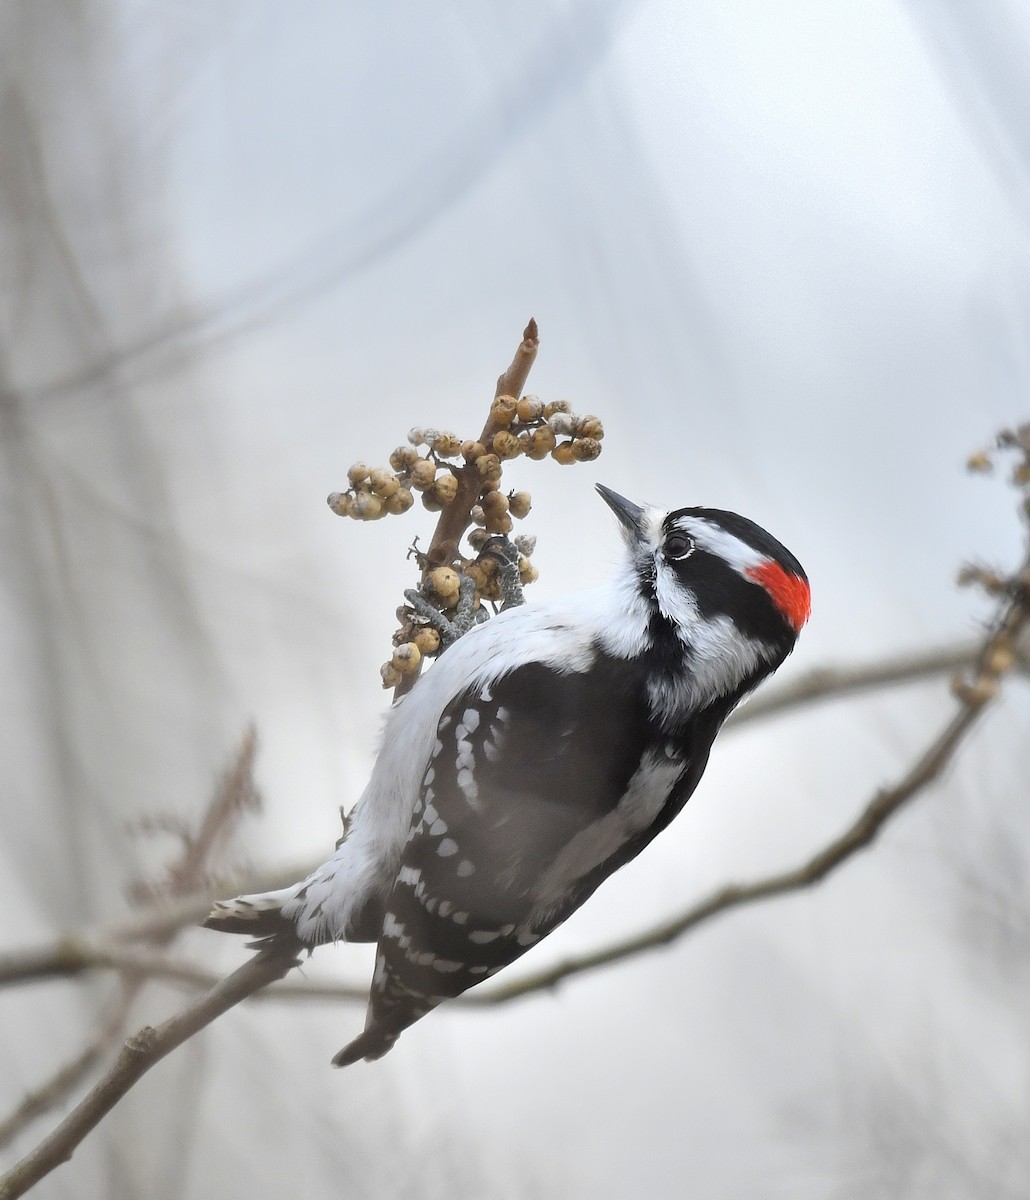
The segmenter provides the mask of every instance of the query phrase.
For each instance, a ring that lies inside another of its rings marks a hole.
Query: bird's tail
[[[298,883],[286,888],[268,892],[236,897],[229,900],[216,902],[207,918],[202,923],[205,928],[226,932],[246,935],[256,939],[295,936],[295,925],[293,920],[283,915],[283,907],[298,896],[304,884]]]

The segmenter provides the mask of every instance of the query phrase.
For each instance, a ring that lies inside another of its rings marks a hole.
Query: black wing
[[[538,663],[524,665],[492,684],[463,693],[445,709],[380,937],[366,1033],[334,1059],[340,1065],[385,1053],[401,1030],[447,998],[454,997],[513,961],[575,910],[611,872],[631,858],[676,814],[700,779],[719,721],[703,723],[672,744],[650,725],[642,673],[630,662],[605,658],[587,674],[561,674]]]

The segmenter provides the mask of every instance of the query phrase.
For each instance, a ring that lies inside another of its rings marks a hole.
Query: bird
[[[669,511],[633,502],[601,484],[595,487],[618,519],[625,552],[612,578],[600,588],[503,610],[456,640],[389,710],[377,759],[333,855],[305,879],[285,889],[218,902],[204,924],[210,929],[251,935],[254,948],[297,952],[331,942],[375,942],[377,947],[365,1028],[331,1060],[338,1067],[383,1056],[412,1023],[511,964],[569,917],[613,872],[637,856],[682,809],[702,778],[716,734],[734,707],[786,660],[811,612],[808,576],[792,553],[755,522],[733,512],[699,506]]]

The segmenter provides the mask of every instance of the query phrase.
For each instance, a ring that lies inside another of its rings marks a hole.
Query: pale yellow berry
[[[460,451],[462,443],[455,433],[441,431],[432,444],[432,448],[438,456],[445,458],[455,457]]]
[[[554,414],[548,418],[548,423],[558,437],[571,437],[575,434],[577,421],[571,414],[560,412]]]
[[[591,437],[575,438],[572,447],[573,457],[579,462],[593,461],[600,455],[602,448],[600,441]]]
[[[444,506],[436,497],[432,489],[422,493],[421,498],[422,504],[425,510],[432,513],[436,513],[441,512]]]
[[[360,461],[353,464],[348,470],[347,474],[349,482],[353,485],[360,484],[368,479],[370,472],[368,466],[363,462]]]
[[[513,529],[512,517],[506,512],[494,514],[487,514],[487,521],[486,528],[489,533],[508,535]]]
[[[401,674],[391,661],[382,665],[380,671],[383,689],[390,689],[396,687],[400,682],[401,678]]]
[[[522,451],[522,446],[517,436],[507,430],[502,430],[495,435],[492,441],[492,449],[499,459],[507,460],[517,457]]]
[[[395,650],[390,664],[402,675],[412,674],[418,670],[421,663],[422,654],[417,644],[411,640],[398,646]]]
[[[384,501],[384,510],[391,515],[401,515],[412,507],[414,500],[412,492],[406,488],[400,488]]]
[[[473,523],[480,527],[484,525],[486,520],[485,511],[481,503],[473,506],[469,513]]]
[[[514,517],[518,519],[523,519],[527,516],[531,509],[532,504],[530,492],[522,491],[517,491],[512,493],[509,499],[509,510]]]
[[[421,458],[410,467],[411,486],[417,490],[424,491],[433,485],[436,475],[436,466],[431,460]]]
[[[543,409],[542,403],[536,396],[524,396],[518,402],[516,407],[517,417],[520,422],[528,422],[538,420],[541,416]]]
[[[556,413],[566,413],[570,411],[570,405],[568,401],[562,400],[558,400],[550,402],[544,406],[543,415],[545,419],[550,417]]]
[[[457,602],[460,586],[460,578],[457,572],[450,567],[444,566],[430,571],[426,578],[426,583],[430,590],[442,601],[447,603],[448,607]]]
[[[555,447],[557,440],[553,429],[547,423],[533,428],[528,432],[527,439],[528,444],[525,450],[526,456],[533,460],[540,460],[546,457]]]
[[[564,441],[557,444],[551,452],[551,457],[557,462],[562,465],[570,465],[576,461],[573,451],[573,445],[572,441]]]
[[[470,531],[467,536],[468,543],[473,550],[479,552],[490,536],[484,528],[477,528]],[[485,523],[485,515],[482,514],[482,508],[479,513],[483,516],[483,520]]]
[[[380,498],[386,499],[400,489],[400,484],[396,477],[388,470],[384,468],[376,468],[370,472],[368,482],[372,489]]]
[[[327,498],[327,503],[331,510],[338,515],[345,516],[349,515],[352,507],[352,497],[346,493],[332,492]]]
[[[598,417],[591,415],[585,415],[576,422],[575,432],[577,437],[586,438],[602,439],[604,435],[604,430],[602,422]]]
[[[509,511],[510,503],[508,496],[497,490],[491,490],[484,495],[481,501],[482,507],[487,517],[503,515]]]
[[[461,445],[461,456],[468,462],[473,462],[478,458],[486,454],[486,448],[483,443],[477,440],[466,440]]]
[[[458,478],[449,471],[444,471],[435,480],[432,491],[434,498],[443,505],[451,503],[456,497],[458,490]]]
[[[514,539],[514,544],[521,554],[525,557],[531,557],[535,550],[537,540],[535,535],[522,533]]]
[[[383,512],[382,500],[372,493],[362,492],[354,497],[351,508],[351,515],[358,520],[373,520],[378,518]]]
[[[536,581],[539,577],[539,573],[535,566],[525,556],[520,556],[518,564],[520,580],[524,586]]]
[[[476,459],[475,462],[476,469],[482,478],[488,481],[497,481],[501,476],[502,470],[499,457],[495,454],[486,454]]]
[[[488,575],[485,566],[485,560],[470,563],[464,569],[464,573],[468,578],[472,580],[477,590],[481,592],[488,582]]]
[[[413,640],[415,645],[423,656],[437,653],[440,647],[441,640],[439,632],[430,626],[422,626],[416,630]]]
[[[389,460],[390,465],[396,472],[406,472],[420,457],[417,449],[412,445],[397,447],[391,454]]]
[[[515,418],[517,409],[517,402],[515,398],[510,396],[501,396],[494,400],[491,410],[491,417],[495,424],[501,426],[509,426]]]
[[[426,431],[420,427],[414,427],[408,431],[408,441],[413,447],[417,447],[426,443]]]

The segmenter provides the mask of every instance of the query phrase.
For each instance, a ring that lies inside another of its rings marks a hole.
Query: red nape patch
[[[810,588],[806,580],[787,571],[774,561],[769,560],[756,567],[746,569],[746,575],[765,589],[782,615],[798,633],[809,617],[811,606]]]

